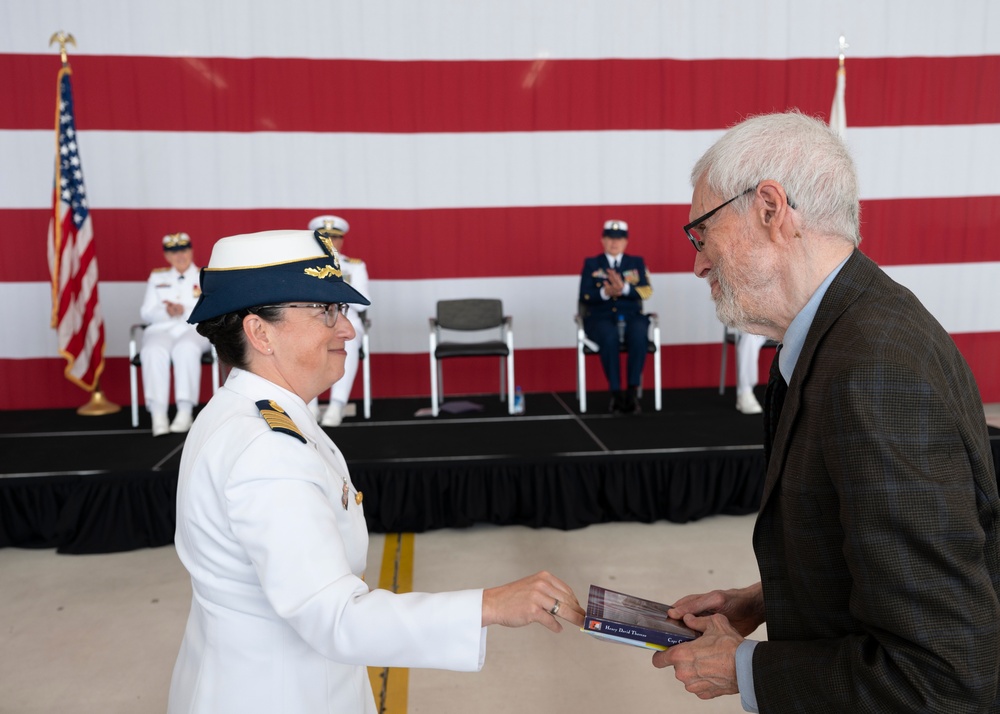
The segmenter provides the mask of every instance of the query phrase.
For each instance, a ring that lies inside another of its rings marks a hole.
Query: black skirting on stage
[[[346,456],[355,485],[363,492],[367,521],[371,532],[415,532],[483,523],[574,529],[601,522],[667,520],[681,523],[716,514],[745,514],[757,510],[763,485],[762,418],[736,412],[732,390],[722,397],[713,389],[664,391],[662,412],[653,411],[652,394],[644,395],[642,414],[627,417],[605,414],[606,395],[590,394],[590,413],[579,415],[573,394],[530,394],[525,416],[509,417],[495,395],[453,400],[449,406],[474,410],[431,417],[414,417],[427,400],[375,400],[372,420],[350,419],[328,432]],[[1,412],[0,546],[55,548],[64,553],[101,553],[164,545],[173,542],[177,473],[184,435],[150,437],[148,415],[136,430],[129,427],[127,414],[84,418],[70,411]],[[995,462],[1000,462],[1000,432],[990,429]]]

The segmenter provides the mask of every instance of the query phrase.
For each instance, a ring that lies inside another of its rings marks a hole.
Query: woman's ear
[[[271,354],[273,350],[270,327],[268,323],[255,314],[248,314],[243,320],[242,326],[249,346],[256,351],[262,354]]]

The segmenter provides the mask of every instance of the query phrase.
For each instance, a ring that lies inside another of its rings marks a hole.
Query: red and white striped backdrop
[[[607,217],[630,222],[630,251],[644,256],[655,277],[650,308],[661,315],[666,387],[711,386],[718,378],[720,328],[704,283],[692,275],[693,251],[679,227],[687,221],[691,164],[727,126],[750,114],[794,107],[827,118],[833,98],[839,35],[847,36],[847,136],[858,163],[863,195],[863,249],[917,294],[948,329],[972,365],[986,401],[1000,401],[1000,13],[986,0],[969,0],[944,13],[932,0],[766,1],[559,0],[529,1],[250,0],[152,2],[43,0],[0,6],[0,296],[7,334],[0,342],[0,409],[79,406],[87,396],[64,379],[48,318],[51,308],[45,249],[54,153],[53,121],[58,52],[46,44],[55,30],[70,31],[79,146],[91,202],[108,346],[103,388],[112,401],[127,402],[127,339],[150,267],[162,264],[160,237],[183,229],[194,239],[196,260],[206,263],[214,239],[234,233],[304,226],[315,214],[335,212],[352,223],[345,252],[367,260],[372,282],[374,396],[428,395],[427,320],[438,298],[499,296],[514,319],[517,380],[528,391],[574,388],[572,317],[583,256],[598,252],[600,227]],[[446,369],[448,392],[495,390],[496,365],[485,363]],[[590,385],[600,389],[602,378],[595,362]]]

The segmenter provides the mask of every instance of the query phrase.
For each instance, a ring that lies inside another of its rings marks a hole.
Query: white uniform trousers
[[[201,357],[210,347],[209,340],[197,333],[193,325],[180,322],[165,329],[159,326],[148,327],[144,332],[140,354],[146,408],[153,414],[166,414],[169,402],[170,368],[172,362],[174,370],[174,394],[176,403],[186,402],[191,408],[199,403],[201,378]]]
[[[749,333],[737,332],[736,345],[737,373],[737,394],[752,390],[758,383],[758,376],[759,372],[758,361],[760,351],[767,339],[766,337]]]
[[[355,329],[356,337],[345,344],[346,356],[344,376],[333,385],[330,392],[330,400],[344,404],[349,401],[355,377],[357,373],[359,364],[359,358],[364,327],[361,316],[352,306],[347,315]]]

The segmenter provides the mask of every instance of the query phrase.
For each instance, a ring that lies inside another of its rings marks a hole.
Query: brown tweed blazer
[[[777,429],[754,536],[766,607],[768,640],[757,645],[753,659],[755,690],[761,712],[947,712],[1000,712],[1000,503],[980,395],[970,370],[948,334],[909,291],[894,282],[866,256],[855,250],[824,296],[795,368]]]

